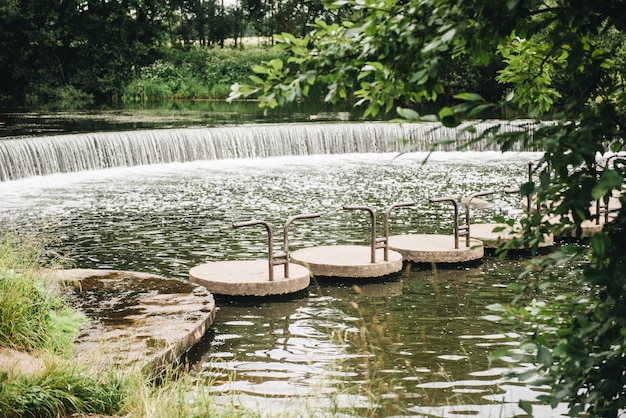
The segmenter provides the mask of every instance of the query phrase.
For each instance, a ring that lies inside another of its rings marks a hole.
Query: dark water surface
[[[537,158],[537,153],[443,152],[433,154],[426,165],[421,164],[427,153],[406,154],[398,158],[388,153],[300,156],[190,162],[53,175],[0,183],[0,228],[55,238],[50,250],[67,255],[77,267],[144,271],[186,279],[190,267],[208,261],[263,258],[268,250],[265,230],[252,228],[232,229],[232,223],[260,218],[273,224],[279,238],[285,218],[301,213],[320,212],[321,218],[297,222],[290,230],[291,250],[314,245],[368,243],[369,226],[366,216],[341,209],[346,204],[368,205],[380,213],[391,204],[412,199],[417,206],[394,211],[390,233],[452,233],[452,206],[429,204],[430,197],[453,196],[459,200],[476,191],[494,190],[491,208],[473,211],[474,222],[488,221],[498,214],[517,219],[523,214],[517,197],[503,192],[525,181],[528,162]],[[530,399],[543,390],[506,378],[509,367],[525,367],[508,358],[490,360],[490,354],[499,348],[516,346],[518,338],[508,327],[497,324],[487,306],[493,303],[508,303],[512,296],[506,286],[514,282],[524,260],[515,258],[501,261],[492,256],[473,266],[452,268],[411,268],[392,280],[380,282],[313,282],[307,292],[286,299],[247,301],[218,300],[219,311],[215,323],[203,346],[194,355],[196,376],[212,376],[215,400],[252,407],[264,416],[334,416],[347,411],[362,416],[450,416],[512,417],[524,415],[517,405],[519,399]],[[557,412],[537,406],[533,416],[557,416]]]
[[[297,103],[266,113],[258,107],[257,102],[245,102],[227,103],[223,101],[199,101],[197,102],[178,102],[147,106],[126,106],[122,108],[103,108],[83,110],[65,110],[0,108],[0,139],[4,137],[23,137],[78,133],[123,131],[145,129],[227,126],[254,123],[271,123],[321,121],[360,121],[362,112],[350,107],[342,108],[322,103],[314,102]]]

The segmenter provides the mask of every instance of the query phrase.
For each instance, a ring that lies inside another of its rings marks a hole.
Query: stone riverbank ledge
[[[82,329],[75,342],[78,360],[89,366],[93,370],[105,370],[111,366],[130,368],[135,367],[155,371],[176,362],[201,339],[213,323],[216,312],[214,297],[205,288],[183,280],[171,279],[147,273],[111,270],[70,269],[51,271],[51,276],[67,286],[60,287],[75,308],[85,313],[90,321]]]

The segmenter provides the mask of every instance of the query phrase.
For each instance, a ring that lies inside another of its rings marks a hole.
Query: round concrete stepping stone
[[[585,220],[580,224],[581,234],[581,238],[588,238],[597,233],[601,231],[606,223],[604,217],[600,217],[599,224],[596,219],[589,220]],[[548,216],[544,218],[544,222],[550,223],[554,225],[561,221],[559,216]],[[568,235],[564,227],[563,229],[556,231],[557,236],[562,237]],[[569,236],[574,236],[575,232],[570,230]],[[615,218],[612,216],[609,217],[609,223]]]
[[[492,223],[490,224],[472,224],[470,227],[470,234],[472,238],[480,240],[484,243],[485,248],[495,249],[505,242],[520,237],[520,234],[509,225],[504,223]],[[539,248],[545,248],[554,245],[554,237],[551,233],[550,235],[544,235],[544,241],[539,244]],[[497,228],[501,228],[497,233],[493,230]]]
[[[284,265],[274,265],[273,281],[269,281],[269,268],[267,260],[235,260],[233,261],[221,261],[202,264],[191,268],[189,274],[190,281],[203,286],[210,292],[217,295],[236,296],[264,296],[283,295],[297,292],[307,288],[310,283],[310,272],[303,266],[291,263],[289,265],[289,278],[284,278]]]
[[[292,262],[307,267],[313,276],[322,277],[353,278],[355,279],[378,278],[391,275],[402,270],[402,255],[394,251],[388,251],[388,261],[384,261],[384,249],[377,249],[375,254],[378,261],[371,263],[371,246],[343,245],[336,246],[322,246],[306,248],[295,251],[290,254]]]
[[[417,263],[460,263],[478,260],[484,256],[484,246],[481,240],[471,239],[469,248],[465,246],[465,237],[459,238],[459,249],[454,249],[454,236],[450,235],[428,234],[409,234],[403,235],[388,236],[389,248],[400,253],[405,261],[411,261]]]

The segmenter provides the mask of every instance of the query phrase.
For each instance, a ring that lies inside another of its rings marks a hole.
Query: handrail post
[[[459,237],[458,214],[458,203],[454,198],[450,197],[442,197],[438,198],[431,198],[430,201],[431,203],[435,203],[448,201],[452,203],[454,207],[454,248],[457,249],[459,248]]]
[[[402,202],[393,204],[386,209],[384,213],[384,219],[383,223],[384,231],[384,260],[388,262],[389,244],[389,222],[390,214],[392,210],[398,207],[406,207],[415,205],[415,202],[409,201],[411,202]]]
[[[251,220],[251,221],[235,223],[232,224],[233,228],[237,228],[256,225],[262,225],[266,228],[268,235],[268,257],[269,277],[269,281],[274,281],[273,266],[274,266],[273,243],[273,237],[271,224],[267,222],[260,220]]]
[[[604,220],[607,224],[609,219],[610,205],[610,195],[609,198],[609,202],[603,209],[600,199],[596,199],[596,224],[599,225],[600,223],[600,218],[602,212],[604,215]],[[616,158],[625,157],[625,155],[617,153],[612,155],[607,158],[604,164],[603,171],[607,169],[611,160]]]
[[[308,219],[320,217],[320,213],[313,213],[309,214],[302,214],[289,217],[286,221],[284,226],[283,245],[283,250],[287,261],[284,265],[284,274],[285,278],[289,278],[289,247],[288,232],[290,224],[294,221],[300,219]]]
[[[274,253],[273,246],[273,239],[272,226],[268,222],[260,220],[253,220],[245,222],[232,223],[233,228],[237,228],[256,225],[262,225],[266,228],[268,235],[268,255],[269,281],[274,281],[274,266],[284,264],[284,277],[289,279],[289,254],[288,233],[289,227],[294,220],[301,219],[306,219],[319,217],[321,215],[317,213],[310,214],[304,214],[292,216],[288,218],[284,226],[283,248],[283,252]]]
[[[532,194],[528,194],[527,197],[527,218],[530,219],[532,214],[531,212],[532,198]],[[533,166],[534,164],[531,160],[528,164],[528,182],[532,184],[532,178]],[[538,201],[537,203],[537,213],[539,213],[540,212],[539,203]]]
[[[532,194],[528,194],[526,197],[527,204],[526,205],[526,215],[529,220],[532,214]],[[528,164],[528,183],[532,183],[532,168],[534,164],[531,160]],[[522,189],[519,188],[515,189],[508,189],[504,191],[507,195],[508,194],[520,193]],[[539,203],[537,203],[537,213],[540,210]]]
[[[494,194],[494,191],[485,191],[483,192],[476,192],[471,194],[466,198],[465,205],[465,224],[463,228],[463,232],[466,237],[466,247],[470,247],[470,208],[472,199],[482,196],[490,195]]]
[[[361,210],[368,211],[370,215],[371,219],[371,263],[376,263],[376,227],[375,210],[369,207],[365,206],[357,206],[349,205],[347,206],[343,206],[343,210]]]

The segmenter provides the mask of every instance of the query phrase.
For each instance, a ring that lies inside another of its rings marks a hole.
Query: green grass
[[[28,416],[53,417],[75,412],[94,413],[107,413],[119,409],[125,396],[121,380],[111,374],[103,377],[89,375],[72,363],[73,341],[81,325],[87,321],[83,314],[72,309],[61,296],[53,282],[47,279],[40,262],[43,258],[45,247],[42,242],[20,238],[10,234],[5,234],[0,237],[0,347],[30,354],[35,358],[44,360],[43,370],[37,370],[28,374],[21,374],[17,371],[0,372],[0,417],[17,417]]]
[[[41,272],[39,261],[42,257],[44,249],[42,245],[28,240],[20,240],[12,235],[6,234],[0,237],[0,346],[26,352],[41,350],[53,352],[62,352],[70,348],[78,328],[87,320],[84,315],[69,308],[60,296],[56,295],[52,285]]]
[[[51,359],[46,362],[45,372],[30,376],[0,374],[0,417],[52,417],[68,415],[75,413],[87,413],[112,415],[123,409],[124,400],[128,397],[127,390],[122,379],[118,376],[112,375],[106,375],[102,377],[91,375],[74,366],[67,360]]]

